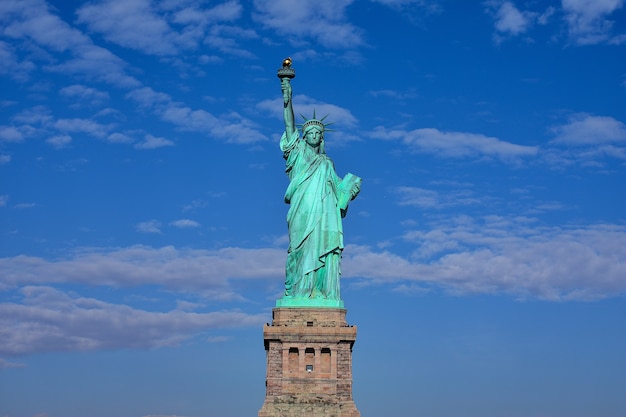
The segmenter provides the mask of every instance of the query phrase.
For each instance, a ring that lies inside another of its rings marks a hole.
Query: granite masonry
[[[346,310],[335,308],[290,308],[274,308],[272,323],[264,326],[264,341],[267,359],[266,396],[262,407],[258,414],[259,417],[361,417],[352,399],[352,348],[356,339],[356,327],[348,325],[346,321]]]

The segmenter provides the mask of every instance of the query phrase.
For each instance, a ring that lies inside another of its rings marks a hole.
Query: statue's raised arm
[[[278,70],[283,97],[285,130],[281,138],[280,146],[286,161],[286,172],[290,180],[284,199],[290,206],[287,216],[290,241],[286,266],[285,295],[277,301],[277,307],[333,307],[344,308],[339,289],[341,254],[344,248],[343,237],[342,218],[346,215],[349,203],[360,193],[361,178],[349,173],[342,179],[336,174],[332,160],[326,155],[324,147],[325,118],[317,119],[314,112],[313,117],[305,121],[301,128],[301,137],[295,125],[292,97],[291,81],[295,76],[295,71],[291,67],[291,58],[284,60],[282,68]]]
[[[283,61],[283,66],[278,72],[278,76],[281,80],[281,86],[284,105],[284,113],[285,131],[289,136],[294,134],[296,130],[295,123],[295,119],[292,102],[292,89],[290,80],[295,77],[295,71],[291,68],[292,58],[288,58]]]

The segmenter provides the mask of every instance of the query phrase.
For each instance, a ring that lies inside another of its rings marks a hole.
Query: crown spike
[[[304,135],[307,128],[311,126],[315,126],[323,132],[327,130],[334,131],[330,129],[326,129],[326,127],[334,123],[323,123],[328,116],[328,114],[321,119],[317,119],[316,112],[315,108],[313,112],[313,116],[311,119],[307,119],[304,115],[300,114],[305,121],[301,126],[301,130]]]

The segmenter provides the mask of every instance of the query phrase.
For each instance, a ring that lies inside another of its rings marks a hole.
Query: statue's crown
[[[319,127],[322,132],[324,131],[325,127],[324,123],[320,120],[314,119],[308,119],[302,126],[302,131],[305,131],[308,127],[313,126]]]
[[[315,110],[314,108],[313,117],[308,120],[303,114],[299,115],[306,121],[302,124],[302,128],[303,135],[306,130],[310,127],[314,126],[319,128],[322,133],[326,130],[331,130],[326,128],[333,123],[324,123],[324,121],[328,115],[327,115],[320,119],[317,119]]]

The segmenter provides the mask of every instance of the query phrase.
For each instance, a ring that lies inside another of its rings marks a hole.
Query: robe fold
[[[290,206],[287,216],[290,242],[286,267],[285,296],[297,298],[317,298],[340,299],[339,288],[340,270],[339,263],[343,248],[342,209],[338,204],[339,200],[346,200],[341,182],[335,171],[333,161],[324,153],[317,153],[296,131],[291,135],[283,134],[280,142],[280,146],[286,160],[286,170],[290,183],[285,194],[285,200]]]

